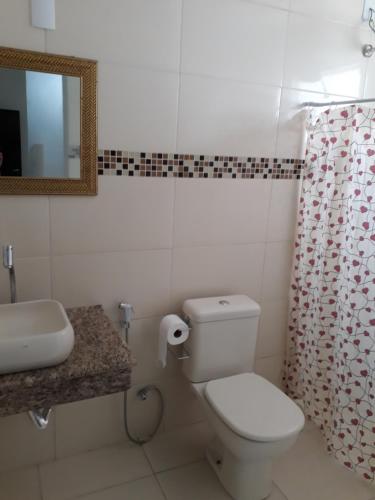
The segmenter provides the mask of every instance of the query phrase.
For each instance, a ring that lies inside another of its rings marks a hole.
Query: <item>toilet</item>
[[[230,296],[185,300],[183,307],[184,318],[191,328],[189,337],[185,344],[189,357],[183,360],[183,373],[187,377],[203,406],[209,423],[214,431],[215,437],[208,447],[206,454],[209,462],[227,492],[236,500],[263,500],[270,495],[272,488],[272,462],[293,446],[304,425],[304,415],[298,406],[278,388],[262,377],[253,373],[259,319],[261,310],[257,303],[245,295]]]

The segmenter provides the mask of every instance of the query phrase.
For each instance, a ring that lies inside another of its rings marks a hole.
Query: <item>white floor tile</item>
[[[287,498],[281,491],[277,486],[275,483],[273,486],[273,489],[271,495],[266,499],[269,500],[288,500]]]
[[[168,500],[226,500],[231,498],[225,490],[209,464],[205,460],[201,462],[162,473],[158,474],[157,477]],[[288,500],[275,484],[272,492],[267,500]]]
[[[42,500],[39,484],[38,471],[36,466],[31,468],[23,469],[19,469],[11,472],[7,472],[0,474],[0,500]]]
[[[164,500],[165,498],[161,490],[159,485],[154,477],[150,476],[150,477],[145,478],[108,489],[96,492],[79,498],[82,500]]]
[[[206,461],[203,461],[198,463],[176,469],[158,474],[158,479],[165,494],[168,500],[230,500],[231,498],[224,490],[214,472]]]
[[[355,475],[341,466],[331,457],[326,453],[323,440],[318,429],[303,431],[295,446],[274,466],[274,481],[285,494],[289,500],[331,500],[370,500],[375,494],[375,490],[362,481]]]
[[[43,496],[43,500],[68,500],[78,496],[125,483],[125,482],[138,479],[153,474],[141,448],[127,444],[122,444],[117,446],[110,447],[49,463],[41,466],[40,470],[41,474]]]
[[[204,422],[172,431],[159,436],[149,443],[144,446],[145,452],[155,472],[159,472],[184,465],[201,460],[204,457],[206,446],[212,437],[212,433]]]

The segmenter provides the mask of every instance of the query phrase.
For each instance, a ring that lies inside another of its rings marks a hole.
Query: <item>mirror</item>
[[[6,48],[0,48],[0,194],[97,194],[96,144],[96,61]]]
[[[80,78],[50,73],[14,69],[0,68],[0,176],[71,178],[80,178]]]

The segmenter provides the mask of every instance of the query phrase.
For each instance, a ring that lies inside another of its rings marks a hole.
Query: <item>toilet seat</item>
[[[204,391],[205,398],[211,407],[228,427],[238,435],[246,439],[262,442],[270,442],[283,439],[299,432],[304,427],[304,415],[298,406],[280,390],[265,379],[253,373],[243,373],[237,375],[209,381],[206,385]]]

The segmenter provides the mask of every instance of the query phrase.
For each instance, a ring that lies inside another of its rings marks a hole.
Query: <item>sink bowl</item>
[[[74,342],[74,332],[64,309],[58,301],[50,300],[32,301],[0,305],[0,374],[8,373],[51,366],[58,364],[66,360],[73,348]]]

